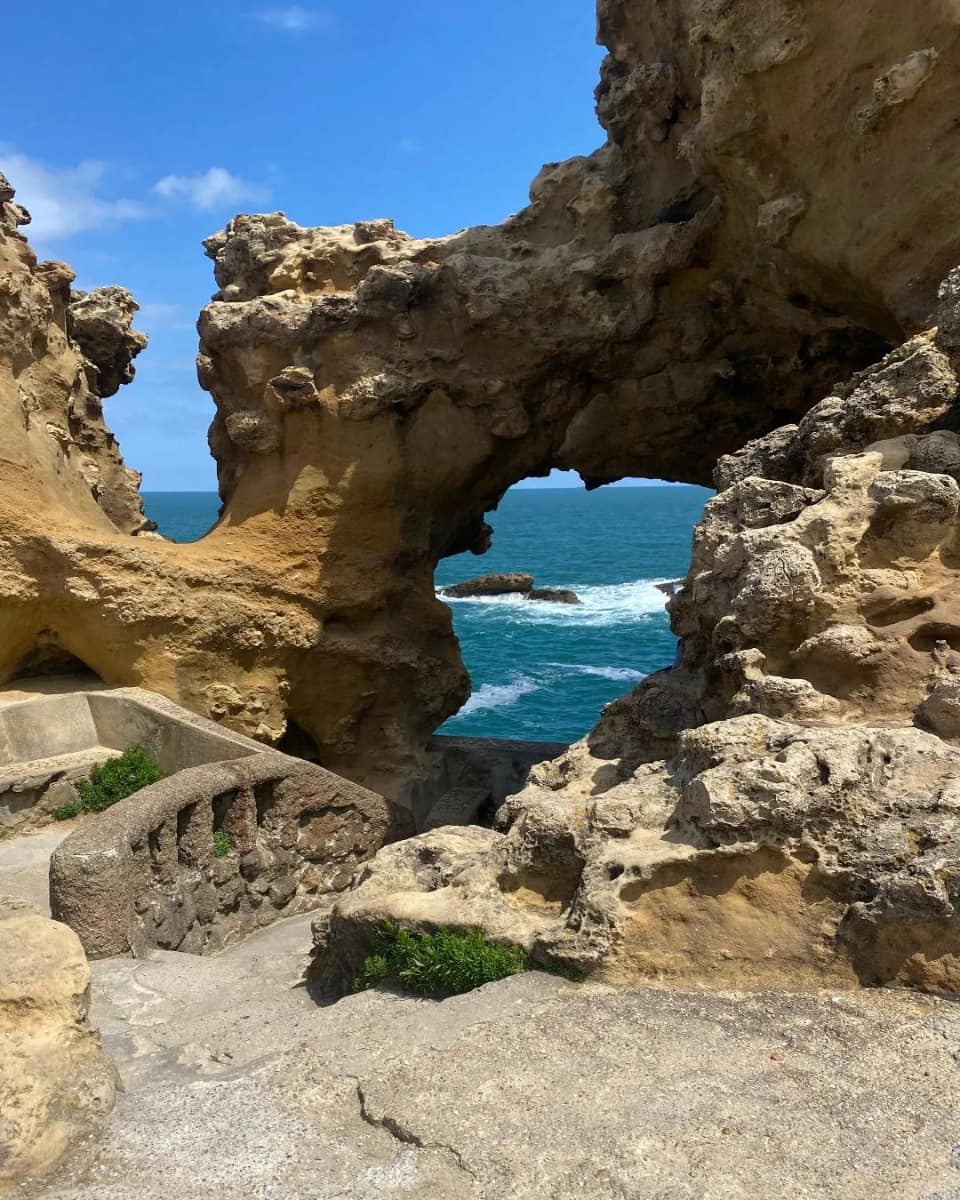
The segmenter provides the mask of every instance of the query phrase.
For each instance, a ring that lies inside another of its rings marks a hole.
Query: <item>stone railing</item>
[[[57,849],[51,859],[50,886],[53,915],[73,927],[91,958],[160,948],[203,954],[283,916],[317,907],[324,895],[346,887],[359,863],[371,857],[382,845],[412,832],[409,814],[376,794],[312,765],[271,750],[243,758],[185,769],[85,821]]]

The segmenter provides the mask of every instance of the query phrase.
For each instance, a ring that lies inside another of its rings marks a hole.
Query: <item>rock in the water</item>
[[[86,1021],[90,998],[90,970],[77,936],[68,927],[43,916],[23,904],[0,899],[0,1189],[28,1176],[34,1177],[52,1170],[76,1140],[93,1132],[113,1106],[118,1083],[116,1071],[100,1050],[99,1038]]]
[[[464,703],[470,689],[447,607],[437,600],[433,573],[440,558],[489,546],[487,515],[516,481],[557,468],[577,470],[589,486],[631,475],[707,483],[718,458],[786,423],[799,427],[819,398],[927,322],[942,278],[960,258],[960,230],[948,199],[957,193],[954,116],[960,95],[960,13],[952,8],[881,0],[842,5],[664,0],[656,5],[599,0],[597,28],[608,49],[596,102],[607,143],[594,154],[546,166],[532,183],[530,205],[501,224],[418,241],[382,219],[323,229],[302,228],[280,213],[238,216],[206,243],[220,291],[200,316],[199,377],[217,405],[210,437],[224,510],[216,529],[191,547],[117,536],[143,523],[99,414],[99,395],[125,376],[135,339],[105,328],[82,301],[68,339],[69,269],[37,261],[16,229],[27,218],[0,184],[0,396],[6,464],[0,484],[0,675],[12,675],[45,636],[114,685],[141,684],[266,741],[306,735],[324,765],[390,795],[421,766],[429,734]],[[836,647],[815,643],[809,670],[791,659],[808,622],[815,637],[847,617],[831,607],[833,559],[818,558],[820,509],[780,560],[731,543],[716,565],[705,610],[675,601],[694,682],[652,683],[625,725],[646,724],[644,755],[670,753],[681,727],[727,714],[717,697],[766,689],[765,709],[817,710]],[[949,514],[949,496],[911,495],[909,480],[877,482],[871,540],[909,510],[930,536],[934,512]],[[799,439],[757,449],[756,463],[788,455],[830,456],[859,437],[854,424],[812,421]],[[826,490],[802,473],[787,493],[744,500],[754,521],[785,520],[807,493]],[[936,353],[917,347],[899,361],[903,379],[925,358],[924,394],[935,408]],[[860,643],[860,683],[838,703],[850,710],[884,690],[869,681],[869,648]],[[623,740],[616,709],[592,744],[606,754]],[[744,593],[724,626],[725,578],[743,574]],[[956,339],[956,297],[945,293],[944,355]],[[765,685],[735,655],[756,648],[767,657]],[[743,624],[745,610],[768,613],[768,633],[756,635]],[[873,441],[900,435],[895,422],[867,419]],[[915,670],[891,690],[917,707]],[[917,560],[876,584],[897,590]],[[862,572],[888,569],[883,549],[875,568],[864,544]],[[747,541],[778,537],[754,526]]]
[[[573,590],[552,588],[532,588],[527,594],[527,600],[572,605],[580,605],[582,602],[580,598]]]
[[[441,595],[452,598],[466,598],[531,593],[534,588],[534,576],[524,573],[504,573],[481,576],[441,589]]]

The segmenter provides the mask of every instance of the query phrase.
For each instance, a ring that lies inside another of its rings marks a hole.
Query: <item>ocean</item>
[[[711,494],[703,488],[655,486],[587,491],[580,489],[521,489],[508,492],[497,511],[486,518],[495,530],[491,551],[481,557],[465,554],[441,561],[435,574],[438,587],[492,572],[523,571],[534,575],[538,586],[572,588],[584,603],[575,607],[504,597],[449,601],[464,660],[472,677],[473,693],[464,708],[443,726],[441,733],[568,742],[583,736],[594,724],[603,705],[632,688],[644,676],[674,662],[675,644],[664,608],[666,597],[654,584],[682,577],[688,568],[692,530]],[[218,498],[214,493],[144,493],[145,509],[163,533],[181,542],[198,539],[217,520]]]

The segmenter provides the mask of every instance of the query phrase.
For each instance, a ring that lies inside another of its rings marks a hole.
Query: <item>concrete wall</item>
[[[152,693],[133,688],[38,696],[0,705],[0,839],[50,823],[54,809],[77,798],[73,784],[88,775],[91,768],[133,745],[141,745],[168,775],[200,765],[254,755],[263,752],[260,744],[197,716]]]
[[[375,794],[315,766],[270,750],[246,757],[187,769],[143,790],[99,814],[85,818],[51,857],[50,889],[52,914],[72,927],[91,958],[143,951],[156,947],[194,953],[209,952],[279,918],[316,907],[325,895],[348,886],[358,866],[386,843],[413,832],[408,814]]]
[[[138,693],[136,688],[88,694],[84,697],[89,707],[99,744],[120,750],[139,744],[153,757],[165,774],[208,763],[233,759],[261,752],[263,747],[254,742],[149,694]]]

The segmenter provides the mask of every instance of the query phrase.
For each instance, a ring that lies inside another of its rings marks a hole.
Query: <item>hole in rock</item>
[[[935,602],[932,597],[905,597],[886,603],[879,604],[866,613],[867,622],[876,627],[884,627],[912,619],[929,611],[934,607]]]
[[[21,659],[10,678],[19,687],[25,690],[47,691],[76,690],[104,685],[102,678],[83,660],[64,648],[54,634],[46,632],[40,634],[31,650]]]
[[[206,491],[145,491],[141,492],[145,514],[155,523],[159,532],[165,537],[178,543],[190,543],[200,540],[216,523],[220,515],[221,501],[216,490]]]
[[[931,652],[937,648],[938,643],[946,643],[953,651],[960,651],[960,627],[944,623],[937,623],[933,622],[924,625],[910,636],[909,643],[914,650],[927,653]]]
[[[464,661],[472,680],[472,695],[439,732],[446,735],[563,743],[579,740],[595,725],[603,705],[633,689],[647,674],[673,664],[677,648],[665,608],[672,585],[685,576],[689,567],[692,531],[712,493],[705,488],[634,479],[587,491],[575,473],[554,471],[548,478],[528,479],[506,493],[497,509],[485,516],[494,533],[485,554],[460,553],[439,562],[434,576],[439,595],[449,604]],[[450,588],[489,574],[533,577],[504,585],[525,590],[499,590],[500,585],[444,595]]]
[[[286,729],[276,748],[283,753],[315,763],[320,763],[320,750],[315,740],[293,720],[288,717],[286,721]]]

